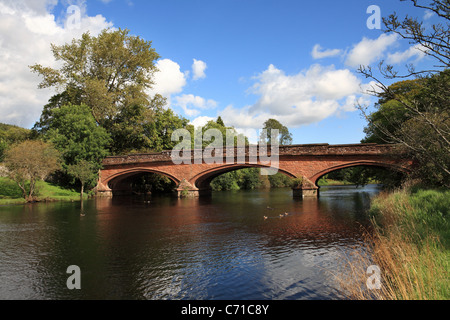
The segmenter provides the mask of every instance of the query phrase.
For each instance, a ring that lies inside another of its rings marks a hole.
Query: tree
[[[100,169],[102,160],[108,155],[108,147],[111,141],[110,137],[106,130],[96,124],[95,120],[89,111],[89,107],[84,105],[69,105],[54,109],[50,112],[51,120],[48,125],[48,130],[44,137],[45,141],[50,141],[61,153],[64,160],[64,166],[73,165],[78,163],[83,159],[95,165],[95,170]]]
[[[81,186],[80,200],[82,201],[84,192],[85,186],[92,182],[96,182],[97,178],[97,173],[96,169],[97,165],[85,160],[82,160],[77,163],[72,165],[67,165],[67,171],[69,175],[76,179],[80,182]]]
[[[223,127],[226,127],[220,115],[216,121],[217,124]]]
[[[144,128],[144,134],[150,141],[148,148],[154,151],[159,152],[163,150],[170,150],[177,144],[171,140],[172,133],[178,129],[184,128],[193,132],[193,128],[190,129],[189,120],[177,115],[170,109],[164,108],[161,104],[153,109],[153,119]]]
[[[268,130],[265,132],[263,131],[260,136],[260,140],[263,141],[267,141],[268,144],[271,144],[272,134],[272,130],[278,130],[279,132],[279,144],[282,145],[288,145],[292,144],[293,138],[292,140],[292,135],[287,127],[281,124],[278,120],[272,119],[268,119],[264,124],[263,130]]]
[[[403,79],[416,76],[416,80],[396,84],[389,86],[375,76],[370,66],[361,66],[359,72],[376,83],[368,93],[380,98],[375,113],[370,113],[364,105],[358,107],[369,122],[366,132],[370,135],[374,134],[383,141],[402,145],[419,164],[419,169],[415,172],[419,178],[434,185],[441,185],[450,186],[450,119],[450,74],[448,69],[450,62],[450,31],[449,27],[450,7],[448,1],[433,1],[427,5],[420,4],[415,0],[411,0],[415,7],[427,9],[435,13],[443,21],[426,29],[417,18],[407,17],[401,22],[395,13],[383,20],[385,27],[385,32],[395,33],[408,40],[428,56],[434,59],[437,63],[432,70],[417,70],[411,65],[407,65],[408,74],[401,75],[390,65],[386,65],[382,60],[379,64],[380,73],[386,79]]]
[[[30,67],[33,72],[37,73],[43,77],[43,81],[39,84],[39,88],[56,88],[60,91],[50,99],[49,104],[45,105],[40,121],[34,126],[37,131],[46,131],[51,110],[68,104],[75,105],[85,104],[89,106],[90,112],[98,124],[108,128],[121,113],[131,106],[137,105],[146,108],[151,108],[151,100],[145,91],[153,85],[152,77],[156,70],[155,61],[160,57],[151,46],[151,41],[146,41],[136,36],[129,35],[129,30],[120,29],[116,31],[104,30],[96,37],[91,36],[88,32],[83,34],[81,39],[75,39],[70,43],[60,46],[52,45],[51,49],[56,60],[61,62],[61,68],[55,69],[37,64]]]
[[[201,134],[202,139],[201,143],[203,148],[205,148],[215,141],[213,139],[209,140],[210,139],[205,138],[205,134],[208,130],[213,129],[219,130],[222,136],[222,140],[219,144],[224,147],[224,148],[228,146],[227,139],[231,139],[231,137],[234,137],[233,142],[233,146],[238,146],[241,141],[246,145],[248,145],[248,138],[243,135],[238,133],[234,127],[225,127],[220,117],[219,116],[218,121],[209,120],[204,126],[200,128],[196,128],[196,135],[192,138],[199,138]],[[196,140],[196,144],[200,145],[200,142]],[[225,154],[225,148],[224,151]]]
[[[28,140],[12,147],[6,152],[5,161],[5,165],[9,172],[10,178],[15,181],[22,191],[23,193],[23,197],[28,201],[33,201],[36,193],[36,181],[45,179],[52,173],[60,168],[60,153],[50,144],[40,141],[32,141]]]

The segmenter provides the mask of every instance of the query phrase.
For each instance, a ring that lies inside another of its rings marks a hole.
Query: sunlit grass
[[[449,219],[450,207],[450,191],[423,190],[413,191],[402,190],[390,194],[384,193],[380,195],[374,200],[370,211],[374,228],[373,232],[367,234],[366,242],[367,246],[365,251],[356,251],[347,257],[346,262],[337,278],[345,294],[352,299],[413,300],[450,300],[450,264],[450,223]],[[382,286],[380,290],[368,290],[366,284],[368,278],[367,269],[369,265],[377,265],[381,271],[381,280]]]
[[[38,181],[36,185],[37,187],[36,201],[73,201],[80,200],[80,193],[76,191],[62,188],[43,181]],[[0,205],[19,204],[27,202],[23,198],[21,189],[15,184],[15,182],[8,178],[0,177]]]

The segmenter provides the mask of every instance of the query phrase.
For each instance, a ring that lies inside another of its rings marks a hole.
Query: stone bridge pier
[[[277,153],[269,152],[265,158],[255,157],[253,151],[250,147],[235,148],[222,152],[226,155],[217,157],[214,152],[207,155],[200,150],[192,150],[190,159],[186,159],[184,163],[178,164],[173,160],[171,151],[164,151],[160,153],[135,154],[131,155],[108,157],[103,160],[103,168],[100,172],[98,184],[96,190],[98,196],[110,196],[130,193],[129,178],[144,173],[156,173],[168,177],[177,185],[176,190],[179,197],[197,197],[210,194],[211,190],[210,184],[213,179],[224,173],[245,168],[255,167],[279,172],[293,179],[296,183],[293,189],[293,197],[317,197],[319,193],[318,180],[328,173],[341,169],[358,166],[374,166],[409,173],[414,165],[412,160],[404,157],[399,146],[395,145],[363,144],[341,145],[316,144],[312,145],[302,145],[280,146]]]

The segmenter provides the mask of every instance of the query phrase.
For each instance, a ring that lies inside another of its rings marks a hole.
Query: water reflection
[[[340,297],[335,284],[328,274],[336,265],[342,251],[361,244],[361,226],[367,225],[366,209],[371,197],[379,190],[374,185],[363,188],[345,187],[322,188],[320,199],[293,200],[291,190],[249,191],[214,193],[211,198],[191,199],[179,199],[168,197],[98,199],[84,203],[83,211],[86,216],[80,216],[80,203],[56,203],[0,208],[0,299],[334,299]],[[66,268],[71,265],[79,265],[82,273],[82,291],[71,291],[66,288]],[[280,218],[287,211],[288,216]]]

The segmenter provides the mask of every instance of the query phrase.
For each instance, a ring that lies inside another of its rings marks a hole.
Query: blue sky
[[[0,62],[4,66],[0,72],[0,121],[30,127],[38,118],[44,104],[54,92],[36,89],[40,79],[29,72],[26,66],[37,62],[47,65],[54,64],[49,48],[51,43],[62,44],[88,30],[95,35],[105,27],[129,29],[131,33],[151,41],[161,58],[158,62],[159,73],[155,75],[156,85],[149,94],[160,93],[167,97],[171,109],[198,125],[221,116],[227,125],[233,126],[250,136],[269,118],[275,118],[287,126],[293,134],[294,143],[326,143],[335,144],[358,143],[364,136],[365,121],[355,107],[355,101],[371,106],[376,100],[362,93],[370,83],[356,72],[359,64],[374,65],[383,58],[401,68],[406,63],[414,63],[420,66],[429,63],[426,57],[406,42],[392,35],[386,35],[380,30],[368,28],[367,21],[373,14],[366,11],[370,5],[377,5],[383,17],[395,11],[401,16],[408,14],[419,17],[429,24],[435,17],[423,10],[414,8],[410,3],[393,0],[347,0],[343,1],[257,0],[90,0],[86,1],[28,0],[13,1],[0,0]],[[80,7],[81,20],[77,28],[69,28],[64,24],[69,17],[67,10],[70,4]]]

